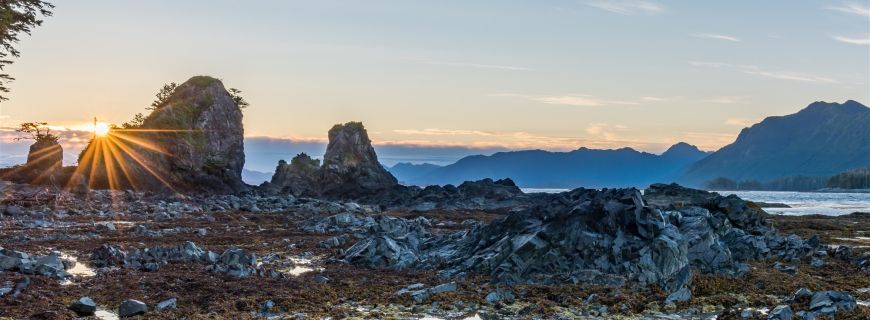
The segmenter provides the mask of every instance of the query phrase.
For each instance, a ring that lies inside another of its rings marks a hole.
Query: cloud
[[[759,122],[760,120],[761,119],[753,118],[728,118],[725,122],[725,124],[734,126],[743,127],[749,127]]]
[[[715,97],[708,100],[706,101],[709,102],[720,104],[734,104],[745,103],[745,97],[731,96],[723,96],[719,97]]]
[[[691,35],[698,38],[710,39],[723,40],[735,42],[740,42],[742,41],[738,38],[732,36],[719,34],[709,33],[695,33]]]
[[[536,96],[508,93],[499,93],[495,94],[490,94],[487,96],[498,97],[509,97],[520,98],[545,104],[574,106],[587,107],[594,107],[610,105],[637,105],[641,104],[641,101],[626,100],[612,100],[595,97],[590,95],[580,94],[549,96]],[[642,98],[638,100],[649,102],[655,101]]]
[[[836,36],[832,36],[832,38],[838,41],[851,44],[862,45],[870,45],[870,38],[854,38],[835,35]]]
[[[757,75],[774,79],[786,80],[795,81],[815,83],[836,83],[837,81],[833,79],[829,78],[800,73],[788,72],[777,72],[767,71],[755,69],[746,69],[742,71],[747,74]]]
[[[587,2],[587,5],[610,12],[628,16],[647,15],[654,15],[662,13],[664,11],[664,7],[659,4],[653,2],[647,1],[612,0],[611,0],[607,1],[599,1]]]
[[[859,15],[870,19],[870,7],[864,6],[860,4],[854,3],[847,3],[840,6],[835,6],[827,7],[827,9],[832,10],[838,11],[851,14]]]
[[[422,63],[433,65],[455,66],[476,68],[491,69],[505,70],[512,71],[535,71],[537,69],[519,66],[500,65],[490,64],[467,63],[457,62],[435,61],[425,61]]]
[[[462,130],[446,129],[429,128],[425,129],[402,129],[394,130],[392,131],[399,134],[408,135],[430,135],[434,136],[465,135],[490,136],[494,135],[493,133],[489,132],[474,130]]]
[[[836,83],[839,82],[831,78],[803,73],[787,71],[770,71],[758,66],[750,65],[735,65],[727,63],[717,62],[704,62],[690,61],[689,64],[698,67],[718,68],[727,69],[735,69],[741,71],[742,73],[760,76],[774,79],[795,81],[815,83]]]

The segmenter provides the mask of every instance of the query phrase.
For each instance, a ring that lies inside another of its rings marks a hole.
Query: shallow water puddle
[[[97,319],[104,320],[119,320],[119,316],[116,312],[105,310],[107,309],[98,308],[95,313],[94,315]]]
[[[79,261],[77,257],[70,255],[71,254],[61,252],[60,257],[61,259],[73,261],[75,265],[71,268],[65,271],[74,277],[91,277],[95,275],[94,270],[86,264]],[[67,280],[60,281],[62,285],[69,285],[73,283],[71,280],[67,279]]]

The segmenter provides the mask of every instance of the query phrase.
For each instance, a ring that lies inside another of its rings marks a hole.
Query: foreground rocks
[[[667,192],[689,200],[665,206],[649,206],[639,191],[634,189],[576,190],[555,195],[527,209],[516,211],[488,225],[457,233],[431,236],[420,221],[381,219],[369,224],[367,237],[346,250],[342,258],[351,263],[373,267],[401,269],[438,269],[444,277],[463,277],[471,272],[487,274],[497,283],[512,284],[532,283],[537,284],[587,283],[616,286],[631,284],[643,286],[656,285],[671,293],[668,302],[678,302],[690,299],[693,270],[707,273],[739,276],[748,270],[746,262],[773,257],[787,261],[797,261],[819,250],[818,239],[803,240],[795,236],[785,237],[780,235],[763,219],[764,212],[749,207],[738,198],[696,193],[696,190],[679,189],[675,186],[654,185],[646,192],[652,198]]]

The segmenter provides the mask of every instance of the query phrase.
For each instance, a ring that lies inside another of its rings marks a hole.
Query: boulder
[[[195,76],[177,87],[167,99],[145,118],[143,124],[134,131],[112,131],[107,137],[98,137],[89,144],[80,157],[79,170],[86,177],[91,188],[129,189],[151,191],[170,191],[194,193],[236,193],[248,189],[241,179],[241,173],[244,163],[242,113],[240,108],[218,79],[205,76]]]
[[[793,317],[793,313],[791,307],[788,305],[779,305],[769,312],[768,316],[768,320],[791,320]]]
[[[97,307],[95,302],[91,298],[87,297],[83,297],[69,305],[69,309],[75,312],[79,316],[88,316],[93,315],[96,311]]]
[[[175,298],[171,298],[160,302],[155,305],[155,310],[160,311],[160,310],[169,309],[175,309],[177,306],[177,299]]]
[[[846,292],[832,291],[821,291],[813,294],[809,306],[809,311],[817,315],[832,316],[838,311],[853,311],[857,306],[857,300]]]
[[[123,318],[132,317],[137,315],[141,315],[147,313],[148,309],[146,304],[138,300],[131,299],[127,299],[122,302],[119,307],[118,312],[119,317]]]

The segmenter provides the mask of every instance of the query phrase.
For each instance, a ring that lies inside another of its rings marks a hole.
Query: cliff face
[[[337,124],[329,132],[329,140],[322,167],[314,160],[304,154],[297,155],[288,165],[285,161],[280,161],[270,186],[297,195],[323,195],[339,197],[353,197],[391,188],[398,185],[398,181],[378,162],[377,156],[365,129],[360,122],[349,122],[345,124]]]
[[[219,79],[203,76],[196,76],[177,87],[174,92],[145,119],[141,126],[128,130],[114,130],[108,136],[96,138],[83,152],[80,162],[79,171],[88,172],[90,187],[120,189],[188,191],[192,192],[233,193],[245,190],[246,186],[241,179],[241,173],[244,163],[242,113]]]

